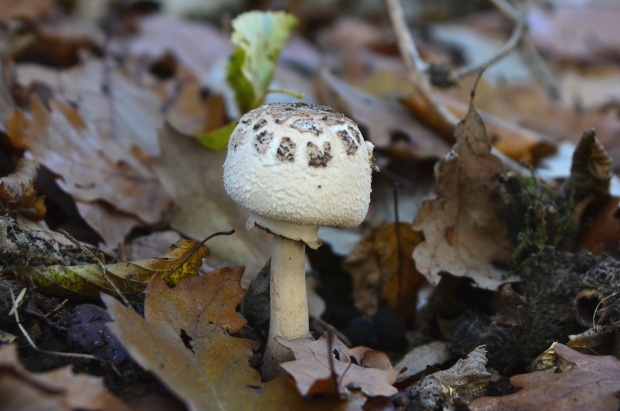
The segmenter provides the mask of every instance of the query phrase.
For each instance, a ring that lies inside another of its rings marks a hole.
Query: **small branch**
[[[547,65],[536,49],[531,39],[524,36],[518,44],[518,50],[531,71],[535,79],[546,92],[552,101],[558,101],[562,99],[560,88],[557,82],[549,70]],[[516,8],[510,4],[507,0],[489,0],[502,14],[516,24],[521,20],[525,20],[525,16],[520,15]]]
[[[516,25],[510,37],[506,42],[496,53],[496,54],[485,62],[480,64],[476,64],[464,67],[452,73],[451,78],[454,81],[480,71],[483,67],[491,65],[502,59],[516,48],[520,43],[525,32],[526,22],[525,15],[521,15],[516,21]],[[490,0],[494,2],[503,0]]]
[[[406,24],[404,16],[399,0],[385,0],[385,4],[394,30],[402,58],[408,71],[408,75],[409,79],[419,92],[421,97],[428,106],[429,110],[435,116],[447,127],[453,129],[459,120],[449,111],[445,105],[438,100],[433,92],[429,79],[425,73],[428,66],[421,58]]]

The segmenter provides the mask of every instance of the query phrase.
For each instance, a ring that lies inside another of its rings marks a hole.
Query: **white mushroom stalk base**
[[[270,295],[271,305],[269,334],[263,364],[263,378],[268,381],[284,373],[278,364],[295,359],[291,351],[277,342],[274,337],[279,336],[289,340],[308,336],[309,330],[309,321],[305,274],[305,243],[301,241],[294,241],[274,234],[273,241],[271,263]]]

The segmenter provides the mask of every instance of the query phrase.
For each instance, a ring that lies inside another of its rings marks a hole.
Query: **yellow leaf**
[[[198,242],[191,240],[180,239],[169,252],[162,257],[143,260],[105,265],[107,278],[112,282],[124,293],[136,293],[144,290],[148,282],[153,275],[157,274],[170,286],[175,285],[183,278],[197,273],[207,252],[206,246],[202,245],[196,249]],[[100,293],[113,293],[113,287],[104,276],[100,264],[87,264],[79,266],[70,266],[54,265],[43,267],[15,267],[14,269],[20,276],[31,277],[41,291],[61,296],[94,299],[98,298]]]

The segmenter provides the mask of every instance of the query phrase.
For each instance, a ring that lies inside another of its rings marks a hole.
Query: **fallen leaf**
[[[161,157],[154,159],[153,166],[160,180],[175,201],[171,215],[171,226],[191,238],[200,239],[219,231],[237,230],[234,235],[209,243],[210,255],[221,260],[228,260],[260,269],[270,256],[270,243],[268,234],[260,230],[248,231],[245,226],[249,214],[230,199],[224,189],[222,167],[226,156],[226,152],[215,152],[203,149],[191,136],[184,135],[173,129],[169,124],[159,131],[160,144],[162,149]]]
[[[353,293],[356,307],[366,315],[371,316],[375,314],[379,307],[382,300],[405,317],[411,319],[415,318],[417,296],[419,289],[427,284],[424,278],[417,270],[411,256],[415,247],[423,240],[422,236],[411,229],[411,225],[406,223],[383,223],[366,230],[362,238],[344,261],[343,268],[351,274],[354,285]]]
[[[612,161],[605,149],[596,136],[596,132],[593,128],[584,132],[582,137],[573,154],[570,174],[564,190],[568,195],[573,194],[577,202],[589,196],[600,197],[608,197],[610,193],[610,185],[613,174]],[[569,190],[574,190],[574,193],[570,193]]]
[[[514,394],[498,397],[482,397],[470,403],[470,409],[478,411],[503,409],[536,410],[616,410],[620,403],[617,394],[620,383],[620,360],[612,356],[592,356],[579,353],[561,344],[556,344],[554,348],[560,358],[573,364],[567,371],[552,374],[542,371],[513,376],[510,380],[511,384],[522,389]]]
[[[21,64],[16,67],[17,82],[27,87],[37,82],[43,82],[54,91],[56,98],[71,102],[85,123],[96,130],[97,134],[105,134],[109,136],[128,151],[135,145],[150,155],[158,155],[159,151],[156,135],[157,130],[163,123],[163,100],[148,83],[146,80],[133,73],[137,68],[128,63],[124,66],[107,64],[102,60],[90,57],[81,64],[65,70],[56,70],[35,64]]]
[[[330,334],[326,334],[316,341],[304,338],[289,341],[277,336],[278,343],[290,349],[296,359],[279,365],[295,379],[298,391],[304,396],[322,395],[326,394],[347,397],[352,390],[360,390],[369,397],[380,396],[390,397],[399,391],[392,385],[399,375],[399,371],[394,371],[390,361],[384,353],[378,352],[366,347],[347,348],[343,343],[334,338],[331,345],[328,340]]]
[[[123,242],[125,236],[133,226],[159,223],[172,202],[151,170],[142,162],[117,144],[109,135],[98,133],[92,125],[85,123],[83,118],[75,109],[60,101],[54,99],[50,103],[52,109],[50,112],[37,97],[33,97],[31,103],[32,114],[28,115],[20,111],[15,111],[9,120],[7,128],[11,143],[18,148],[29,148],[38,162],[60,177],[57,182],[60,187],[74,198],[79,207],[80,203],[103,209],[111,205],[120,216],[132,218],[134,223],[127,226],[125,223],[114,237],[103,237],[105,243],[112,246]],[[104,225],[114,226],[115,221],[113,217],[103,221],[83,216],[91,226]]]
[[[425,240],[415,248],[413,255],[417,268],[433,284],[437,284],[442,271],[458,276],[470,277],[481,288],[494,289],[507,280],[504,276],[505,271],[496,267],[493,263],[510,261],[512,248],[507,235],[507,228],[495,214],[497,203],[502,200],[500,183],[498,177],[504,170],[501,160],[491,153],[491,146],[488,141],[484,124],[476,111],[472,100],[467,116],[458,125],[456,131],[457,142],[451,152],[442,160],[436,164],[435,173],[437,182],[434,191],[424,202],[413,224],[413,229],[423,232]]]
[[[135,57],[152,61],[160,60],[166,53],[171,53],[200,80],[201,85],[207,84],[212,66],[220,59],[227,56],[232,51],[232,46],[227,37],[214,27],[208,24],[177,19],[162,13],[158,13],[140,19],[138,23],[137,34],[127,39],[116,39],[119,43],[119,47],[127,49]]]
[[[30,219],[37,220],[44,218],[46,209],[43,197],[38,194],[34,186],[36,181],[38,165],[35,161],[25,158],[21,158],[17,163],[15,170],[11,174],[0,178],[0,202],[2,209],[14,212],[20,212]]]
[[[600,255],[604,253],[608,253],[616,258],[620,257],[618,246],[618,241],[620,241],[620,221],[618,211],[620,204],[620,197],[610,197],[599,206],[596,216],[589,222],[587,230],[580,235],[575,249],[588,251],[595,255]]]
[[[617,55],[617,51],[620,46],[620,29],[617,23],[620,18],[620,13],[616,7],[605,7],[585,4],[581,5],[564,5],[558,4],[548,11],[540,7],[533,7],[527,16],[529,34],[539,48],[557,58],[589,62],[610,58]]]
[[[487,385],[491,378],[491,373],[486,370],[486,350],[483,345],[471,351],[465,359],[461,359],[449,369],[436,372],[424,378],[410,389],[411,394],[419,397],[423,409],[450,409],[457,408],[457,404],[467,403],[480,396],[485,392]]]
[[[198,243],[194,241],[181,239],[172,248],[168,253],[159,258],[105,265],[107,280],[103,274],[100,264],[89,264],[78,266],[53,265],[44,267],[31,266],[21,267],[11,267],[23,278],[31,277],[38,289],[51,294],[68,297],[86,299],[98,299],[100,292],[111,293],[115,292],[111,282],[123,293],[136,293],[144,290],[151,277],[157,274],[169,285],[173,285],[177,283],[183,278],[197,274],[208,249],[204,245],[197,247]]]
[[[16,344],[11,344],[0,349],[0,410],[4,411],[21,410],[42,410],[75,411],[79,410],[108,411],[130,411],[128,407],[106,390],[102,378],[83,374],[75,374],[69,366],[42,373],[32,373],[25,369],[19,360]]]
[[[213,408],[235,410],[249,409],[258,410],[288,409],[292,410],[345,409],[347,404],[343,401],[321,400],[314,402],[305,402],[283,377],[266,384],[261,383],[261,378],[258,372],[250,366],[250,362],[259,346],[259,342],[230,336],[245,325],[246,321],[236,313],[236,307],[241,301],[245,292],[239,283],[244,268],[223,268],[199,277],[193,277],[182,280],[174,289],[170,289],[161,279],[154,277],[148,285],[145,302],[145,319],[124,307],[112,297],[102,296],[114,321],[107,326],[116,336],[135,360],[144,368],[151,371],[193,411],[209,410]]]

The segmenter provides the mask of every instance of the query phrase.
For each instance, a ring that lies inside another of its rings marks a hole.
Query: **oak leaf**
[[[237,314],[235,308],[241,301],[245,292],[239,283],[244,268],[223,268],[199,277],[192,277],[182,280],[174,289],[170,289],[160,278],[154,277],[147,287],[145,303],[145,319],[126,308],[110,296],[102,296],[114,321],[108,324],[108,328],[120,341],[134,359],[144,368],[151,371],[193,411],[216,409],[225,410],[271,410],[276,409],[308,411],[316,409],[345,410],[348,402],[326,399],[313,402],[305,402],[293,387],[289,386],[285,376],[263,385],[260,374],[249,364],[260,344],[256,341],[230,336],[245,326],[246,320]]]
[[[544,371],[540,371],[513,376],[510,380],[511,384],[522,389],[514,394],[498,397],[483,397],[473,401],[470,405],[471,410],[480,410],[517,409],[525,411],[530,410],[616,410],[620,404],[617,394],[620,386],[620,360],[612,356],[592,356],[579,353],[561,344],[556,344],[554,349],[560,358],[573,364],[568,370],[561,373],[548,373]]]
[[[413,229],[424,232],[425,241],[415,248],[413,255],[417,268],[433,285],[439,281],[441,272],[448,272],[453,275],[472,278],[481,288],[495,289],[505,280],[504,271],[496,267],[493,263],[510,261],[512,248],[507,235],[507,227],[496,215],[496,208],[498,201],[502,201],[501,188],[498,177],[504,170],[501,160],[491,153],[491,145],[488,140],[484,124],[473,104],[473,98],[467,116],[458,125],[455,133],[457,141],[452,151],[435,165],[436,186],[433,192],[425,199],[413,224]]]
[[[350,349],[337,339],[333,338],[331,343],[327,340],[330,336],[326,334],[316,341],[303,338],[289,341],[277,336],[278,342],[292,351],[295,357],[294,361],[286,362],[279,365],[295,379],[298,390],[304,396],[311,396],[325,394],[346,396],[350,395],[351,390],[360,390],[369,397],[378,396],[390,396],[395,394],[399,391],[392,385],[397,379],[399,372],[394,370],[389,359],[384,353],[378,352],[366,347],[357,347]]]
[[[129,411],[128,407],[106,390],[102,378],[81,374],[75,374],[68,366],[41,373],[32,373],[25,369],[19,360],[16,345],[12,344],[0,349],[0,410],[4,411],[19,410],[42,410],[75,411],[79,410],[108,411]]]

